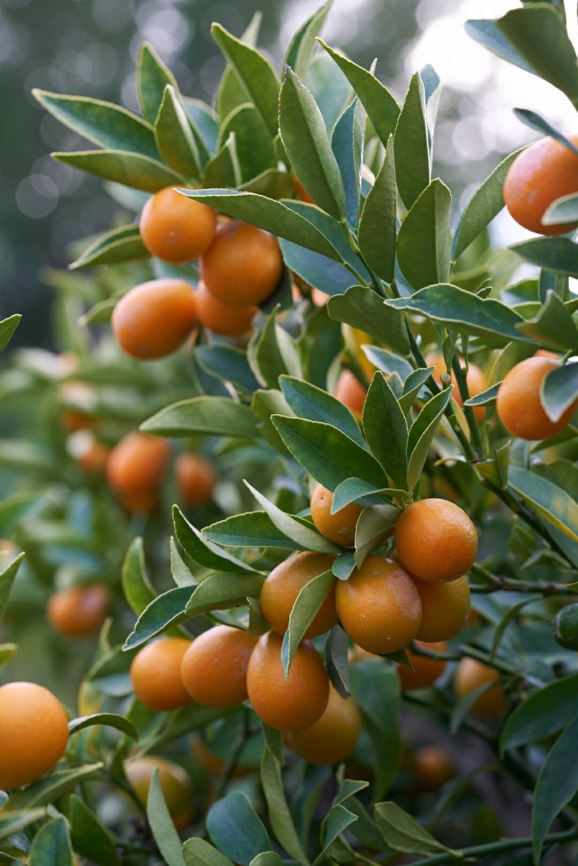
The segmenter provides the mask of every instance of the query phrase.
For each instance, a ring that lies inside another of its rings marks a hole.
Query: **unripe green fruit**
[[[554,635],[557,642],[565,648],[578,651],[578,602],[565,607],[558,613],[554,621]]]

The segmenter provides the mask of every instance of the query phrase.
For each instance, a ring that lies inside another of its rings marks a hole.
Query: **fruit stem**
[[[564,584],[552,582],[542,582],[522,581],[505,577],[500,575],[494,575],[481,566],[474,564],[470,570],[473,575],[485,581],[490,586],[484,587],[471,586],[472,592],[491,592],[503,590],[524,593],[539,593],[546,596],[565,595],[570,595],[575,596],[577,592]]]
[[[464,858],[471,858],[482,859],[492,854],[524,848],[531,848],[533,841],[532,837],[520,837],[511,839],[504,839],[497,842],[463,848],[456,852],[438,854],[413,862],[408,866],[441,866],[448,863],[456,863],[455,854],[457,853]],[[543,844],[550,844],[578,839],[578,830],[571,829],[546,836]]]

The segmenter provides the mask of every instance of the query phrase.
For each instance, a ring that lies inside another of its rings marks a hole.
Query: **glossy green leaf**
[[[429,148],[424,88],[421,76],[417,72],[412,77],[395,129],[394,140],[396,179],[400,195],[405,206],[410,209],[430,183],[431,169],[431,158]]]
[[[332,591],[335,583],[335,575],[330,571],[326,571],[314,577],[305,584],[299,592],[291,610],[288,627],[283,639],[281,655],[285,677],[289,676],[291,665],[296,652],[304,637],[307,630],[327,598]]]
[[[352,824],[356,823],[358,819],[356,815],[341,804],[337,804],[332,807],[323,820],[321,829],[322,849],[319,855],[314,861],[314,866],[323,862],[328,852],[333,844]]]
[[[358,222],[360,198],[361,168],[366,116],[365,112],[359,102],[355,100],[344,111],[335,125],[331,138],[331,147],[336,158],[342,178],[345,195],[345,215],[350,225],[356,227]]]
[[[301,26],[293,37],[285,58],[285,64],[293,69],[299,77],[303,78],[308,69],[315,46],[315,41],[321,30],[334,0],[329,0],[313,13]]]
[[[387,380],[381,372],[375,373],[368,391],[363,411],[363,425],[366,438],[375,457],[379,460],[392,484],[404,490],[407,483],[407,468],[408,429],[405,416],[396,397]]]
[[[276,159],[273,144],[273,139],[270,132],[259,113],[253,105],[245,103],[240,105],[231,112],[223,122],[219,140],[223,143],[231,133],[235,135],[236,152],[241,174],[241,182],[245,183],[259,175],[266,170],[276,167]]]
[[[318,40],[347,78],[359,98],[372,122],[381,141],[386,146],[390,135],[394,132],[400,109],[395,99],[374,74],[350,60],[341,52],[331,47],[322,40]]]
[[[502,160],[475,192],[468,202],[460,218],[454,237],[452,249],[452,258],[457,259],[481,233],[504,207],[503,188],[506,176],[511,165],[521,151],[517,150]]]
[[[544,213],[542,217],[542,223],[545,225],[554,225],[573,224],[578,222],[578,194],[570,194],[555,200]]]
[[[171,85],[178,94],[178,86],[172,73],[159,57],[150,44],[144,43],[140,49],[137,66],[137,87],[140,105],[144,116],[152,125],[155,121],[162,101],[166,86]]]
[[[275,751],[271,746],[271,735],[279,732],[266,731],[264,748],[261,755],[260,768],[261,782],[267,803],[269,820],[274,833],[278,841],[297,863],[307,866],[308,860],[297,832],[284,790],[280,759],[281,747],[281,741]],[[270,866],[266,860],[263,866]]]
[[[102,264],[118,264],[139,259],[148,258],[150,254],[142,241],[138,225],[130,225],[114,229],[101,235],[88,246],[69,266],[70,270],[75,270]]]
[[[182,852],[186,866],[233,866],[231,859],[219,851],[208,842],[200,838],[193,837],[186,840],[183,846]]]
[[[429,449],[434,438],[441,418],[451,399],[452,389],[448,388],[432,397],[423,407],[410,428],[408,440],[408,467],[407,471],[408,487],[411,491],[419,482]]]
[[[517,466],[510,466],[508,478],[508,487],[519,495],[545,520],[560,530],[575,542],[578,542],[578,502],[564,490],[543,477]]]
[[[159,158],[152,129],[146,122],[122,107],[93,98],[58,94],[34,88],[32,93],[38,102],[57,119],[80,136],[102,147],[134,153],[138,153],[155,159]]]
[[[365,560],[390,534],[400,514],[399,508],[391,505],[381,505],[365,508],[357,522],[355,532],[355,562],[359,569]]]
[[[527,109],[518,108],[513,109],[515,115],[522,123],[530,128],[552,138],[562,144],[569,150],[578,156],[578,147],[566,136],[557,129],[538,113]]]
[[[34,838],[30,852],[29,861],[30,866],[73,866],[73,857],[67,820],[62,815],[51,820],[42,826]]]
[[[328,424],[304,419],[279,416],[273,416],[272,421],[289,450],[302,466],[321,484],[331,490],[348,477],[355,476],[370,482],[386,486],[385,474],[377,461],[368,452],[340,430]]]
[[[236,141],[234,133],[231,133],[215,154],[206,162],[203,178],[203,188],[226,187],[238,187],[241,183],[241,171],[236,149]]]
[[[312,550],[323,553],[329,553],[338,552],[339,548],[319,534],[316,530],[303,524],[292,516],[283,511],[271,502],[245,480],[246,486],[265,511],[276,528],[301,548]]]
[[[365,200],[358,231],[358,239],[360,250],[365,260],[372,270],[388,282],[392,281],[394,272],[396,233],[396,214],[397,198],[393,142],[391,138],[387,147],[383,164]]]
[[[361,479],[352,477],[347,479],[339,484],[334,491],[330,510],[332,514],[336,513],[347,505],[353,502],[357,502],[367,506],[383,504],[383,496],[389,494],[393,488],[380,488]],[[401,492],[396,490],[396,493]]]
[[[345,195],[341,173],[329,141],[323,118],[313,96],[291,69],[287,68],[281,89],[279,103],[279,120],[281,137],[285,150],[296,173],[307,192],[321,208],[338,220],[345,214]]]
[[[328,392],[299,378],[283,375],[280,379],[280,386],[290,408],[296,417],[302,418],[313,421],[318,421],[333,425],[359,444],[366,447],[358,423],[348,407]]]
[[[120,866],[121,861],[117,852],[115,839],[104,826],[96,815],[79,795],[73,794],[69,802],[69,817],[71,828],[71,837],[74,848],[79,854],[99,866]]]
[[[180,175],[197,179],[201,177],[201,170],[200,159],[196,142],[185,110],[174,87],[169,84],[165,87],[162,99],[155,122],[155,139],[158,151],[166,164]]]
[[[181,96],[181,100],[189,119],[196,140],[200,158],[202,163],[205,164],[210,156],[215,152],[217,144],[218,132],[218,125],[215,113],[211,107],[201,100],[189,97]]]
[[[138,615],[142,612],[155,597],[155,592],[150,582],[146,569],[142,538],[137,538],[131,543],[124,560],[121,574],[124,597],[133,611]]]
[[[258,434],[254,417],[250,409],[244,405],[225,398],[217,397],[201,396],[170,405],[143,423],[141,429],[160,435],[171,436],[190,436],[194,434],[227,436],[252,439]]]
[[[224,546],[253,548],[258,547],[287,549],[286,550],[301,549],[302,545],[289,539],[273,522],[267,513],[263,511],[255,511],[234,515],[212,524],[204,529],[203,534],[212,541]]]
[[[25,553],[21,553],[5,566],[0,573],[0,623],[4,615],[10,594],[19,569],[25,557]]]
[[[146,156],[117,150],[102,150],[83,151],[73,152],[56,152],[52,154],[53,158],[64,164],[88,173],[96,175],[106,180],[147,192],[155,192],[168,186],[175,186],[182,182],[182,176],[174,172],[162,163]]]
[[[348,270],[337,262],[325,256],[292,242],[282,239],[280,245],[284,260],[288,268],[293,271],[309,285],[331,295],[338,295],[343,293],[349,288],[357,283],[357,278]]]
[[[255,377],[247,361],[247,356],[245,352],[233,346],[221,344],[203,345],[195,348],[195,358],[206,371],[226,382],[230,382],[236,387],[250,393],[260,387],[259,383]]]
[[[266,230],[278,236],[294,242],[334,259],[339,260],[339,255],[332,244],[315,226],[285,203],[252,193],[226,189],[206,189],[204,190],[185,190],[183,194],[213,206],[229,216],[243,220]]]
[[[578,276],[578,245],[566,237],[539,237],[514,244],[510,247],[515,253],[527,261],[540,267],[574,277]]]
[[[138,733],[130,721],[123,716],[112,713],[99,713],[77,718],[69,722],[69,735],[76,733],[89,727],[100,725],[114,728],[124,733],[133,739],[138,740]]]
[[[578,69],[575,52],[561,17],[554,6],[544,3],[526,5],[521,9],[513,9],[497,20],[471,20],[466,23],[466,29],[470,36],[501,58],[549,82],[565,93],[572,102],[578,103]]]
[[[6,817],[0,818],[0,841],[22,831],[32,824],[43,819],[46,815],[46,811],[43,807],[42,809],[27,809],[20,812],[12,810],[6,813]]]
[[[391,315],[392,309],[385,305],[385,299],[381,298],[376,292],[369,288],[361,286],[353,286],[344,294],[330,299],[327,305],[329,316],[336,321],[344,322],[362,330],[377,342],[388,346],[404,355],[409,352],[409,345],[406,326],[403,317],[395,312]]]
[[[123,647],[125,651],[133,649],[143,644],[170,626],[183,622],[187,617],[185,610],[194,590],[189,586],[173,588],[157,596],[140,615],[132,631],[128,636]]]
[[[541,855],[546,835],[553,820],[560,811],[575,795],[578,790],[578,763],[575,759],[578,733],[578,713],[562,733],[548,754],[538,776],[534,796],[532,812],[532,827],[534,862],[537,866],[541,861]]]
[[[250,100],[255,106],[273,137],[277,132],[277,106],[279,90],[279,81],[276,73],[270,62],[264,56],[251,46],[243,42],[232,35],[218,23],[214,23],[210,29],[213,37],[233,68],[244,87]]]
[[[183,549],[193,560],[213,570],[229,572],[254,572],[254,569],[209,539],[187,519],[177,505],[173,505],[173,519],[176,538]]]
[[[103,769],[103,762],[78,766],[72,769],[53,770],[51,774],[23,789],[17,791],[10,796],[10,809],[17,811],[21,809],[29,809],[39,806],[45,806],[58,800],[72,791],[79,785]]]
[[[578,687],[578,674],[574,674],[549,684],[534,692],[515,708],[507,718],[503,729],[500,742],[501,750],[517,748],[530,743],[548,739],[568,724],[577,715],[576,702],[576,695]]]
[[[212,805],[208,812],[206,823],[208,832],[213,842],[220,850],[234,861],[242,866],[248,866],[259,853],[271,850],[272,846],[267,831],[251,805],[246,795],[239,791],[234,791]]]
[[[0,321],[0,351],[3,351],[6,347],[19,324],[22,317],[20,314],[14,314]]]
[[[167,866],[185,866],[181,843],[163,794],[158,768],[154,768],[148,792],[146,810],[148,822],[158,849]]]
[[[441,180],[435,179],[416,198],[400,228],[397,245],[397,253],[399,266],[410,285],[415,289],[446,282],[449,278],[450,260],[450,222],[451,193]]]
[[[331,630],[327,639],[325,647],[325,658],[327,671],[333,686],[343,698],[347,698],[350,694],[349,669],[348,655],[349,649],[349,639],[346,633],[340,626],[334,626]]]
[[[392,801],[379,803],[375,807],[375,817],[377,825],[388,847],[396,851],[426,855],[442,852],[453,854],[451,850],[439,842],[412,817]]]
[[[564,304],[558,295],[554,290],[548,289],[545,301],[533,318],[527,319],[517,326],[517,330],[526,336],[533,339],[537,342],[544,343],[564,350],[571,349],[578,350],[578,330],[574,321],[570,308]]]
[[[192,616],[216,610],[225,610],[238,606],[247,604],[247,598],[259,598],[263,580],[262,576],[256,573],[246,573],[234,574],[230,572],[210,574],[196,587],[187,605],[186,611],[188,616]]]
[[[302,371],[298,351],[294,340],[285,328],[281,326],[277,320],[277,310],[273,310],[260,333],[256,335],[253,345],[252,356],[249,360],[262,387],[278,388],[280,376],[289,373],[299,377]]]
[[[547,415],[553,422],[557,422],[567,410],[578,398],[578,363],[570,363],[553,370],[542,380],[541,391],[541,401]]]

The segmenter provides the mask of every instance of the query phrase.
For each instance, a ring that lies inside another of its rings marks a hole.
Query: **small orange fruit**
[[[468,391],[470,398],[476,396],[486,390],[488,386],[484,373],[475,363],[469,362],[466,377],[466,382]],[[447,374],[447,369],[443,355],[435,352],[426,354],[426,365],[435,367],[432,373],[433,380],[440,386],[442,374]],[[463,402],[455,374],[452,369],[450,379],[453,386],[453,398],[459,406],[463,406]],[[485,416],[485,406],[477,406],[472,410],[477,421],[482,421]],[[464,366],[463,362],[460,362],[462,367]]]
[[[138,432],[128,433],[113,449],[107,463],[107,478],[110,485],[114,490],[122,494],[132,494],[146,492],[156,489],[161,483],[170,454],[170,449],[166,440],[158,437]]]
[[[301,552],[294,554],[274,568],[263,584],[260,596],[261,611],[271,627],[281,636],[286,632],[291,611],[301,589],[315,577],[331,569],[334,559],[334,555],[311,552]],[[305,633],[305,638],[312,638],[327,631],[337,623],[337,613],[335,607],[335,594],[331,591]]]
[[[248,695],[256,714],[269,726],[282,731],[295,731],[310,727],[320,718],[327,705],[329,697],[329,680],[320,656],[312,646],[306,643],[301,644],[295,653],[288,678],[284,674],[281,658],[282,638],[274,632],[269,632],[259,639],[251,657],[247,672]]]
[[[245,631],[224,625],[219,625],[209,629],[194,639],[183,656],[181,663],[181,677],[188,694],[196,701],[206,706],[222,708],[234,706],[243,702],[247,696],[247,667],[257,639]]]
[[[555,422],[548,417],[541,403],[540,394],[543,381],[550,372],[560,366],[560,362],[552,358],[534,356],[519,363],[509,371],[499,387],[497,399],[497,413],[504,427],[512,434],[526,440],[540,440],[549,438],[561,432],[570,422],[578,406],[578,401],[574,402],[563,414],[559,420]]]
[[[330,513],[333,500],[333,494],[321,484],[317,484],[313,492],[310,505],[313,523],[322,535],[331,541],[344,547],[350,547],[354,546],[356,524],[363,508],[355,503],[350,503],[335,513]]]
[[[176,709],[189,703],[191,699],[181,677],[181,662],[192,642],[183,638],[161,638],[150,643],[141,649],[132,661],[130,672],[133,689],[139,700],[148,708],[160,711],[168,711]]]
[[[175,264],[181,264],[193,260],[207,250],[214,238],[217,224],[217,216],[215,211],[206,205],[177,192],[170,186],[152,195],[143,208],[140,220],[140,232],[142,240],[149,253],[164,261]]]
[[[507,701],[502,687],[500,683],[500,673],[494,668],[484,664],[475,659],[469,657],[465,657],[459,662],[454,681],[454,691],[457,698],[462,699],[487,683],[495,684],[478,697],[470,708],[470,712],[474,715],[483,718],[496,718],[504,715],[507,710]]]
[[[465,575],[453,581],[444,583],[429,582],[414,580],[420,596],[422,608],[422,621],[416,638],[429,643],[449,639],[458,633],[465,625],[470,609],[470,593],[468,580]]]
[[[47,610],[47,618],[56,631],[68,637],[76,637],[90,635],[98,633],[106,618],[110,599],[110,592],[107,586],[101,583],[96,583],[88,585],[72,587],[53,594],[48,601]]]
[[[206,505],[211,500],[216,478],[214,467],[207,459],[195,454],[183,453],[176,458],[175,467],[177,486],[181,500],[189,506],[199,506]]]
[[[359,417],[362,413],[367,391],[351,371],[346,369],[342,371],[337,381],[335,389],[335,397]]]
[[[77,430],[70,435],[67,440],[67,450],[70,455],[80,466],[85,472],[90,474],[104,471],[111,449],[97,439],[91,431],[87,430]]]
[[[397,555],[403,566],[415,577],[424,581],[452,581],[465,574],[475,560],[477,553],[477,535],[475,527],[468,515],[456,504],[440,498],[430,498],[415,502],[403,512],[395,526],[395,543]]]
[[[319,719],[310,727],[288,733],[288,744],[292,750],[311,763],[318,764],[334,764],[345,760],[356,746],[362,727],[361,715],[357,706],[351,697],[345,699],[332,687],[330,687],[329,699],[325,710]]]
[[[420,787],[426,791],[434,791],[438,790],[455,775],[455,767],[449,755],[445,750],[437,746],[432,745],[423,747],[417,750],[414,756],[414,770]]]
[[[219,335],[234,338],[241,337],[250,331],[253,318],[258,311],[258,307],[253,305],[249,306],[230,306],[208,291],[205,285],[202,281],[198,284],[196,293],[197,309],[199,320],[204,327]]]
[[[139,800],[145,807],[154,771],[158,769],[160,786],[169,812],[177,830],[181,831],[188,826],[194,815],[194,793],[190,777],[180,765],[159,756],[148,755],[127,760],[124,765],[125,774]]]
[[[397,668],[403,691],[424,688],[431,686],[442,674],[446,666],[446,661],[442,659],[436,659],[423,656],[407,648],[406,652],[414,670],[401,663]],[[444,642],[427,643],[416,640],[415,645],[438,652],[445,652],[448,645]]]
[[[335,592],[337,613],[346,632],[362,648],[372,653],[387,654],[403,649],[416,635],[421,624],[421,604],[418,592],[410,576],[399,563],[373,555],[368,557],[360,568],[354,570],[348,581],[337,581]]]

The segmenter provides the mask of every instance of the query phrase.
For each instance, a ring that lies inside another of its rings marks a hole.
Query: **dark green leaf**
[[[327,305],[329,316],[334,320],[344,322],[362,330],[379,343],[387,345],[404,355],[409,352],[409,345],[406,326],[403,317],[396,313],[392,317],[391,310],[385,304],[385,300],[371,289],[361,286],[352,286],[345,294],[330,299]]]
[[[43,825],[34,838],[30,852],[29,862],[30,866],[73,866],[72,851],[67,821],[62,815]]]
[[[72,841],[75,851],[99,866],[119,866],[121,861],[117,852],[115,840],[95,814],[78,795],[74,794],[70,798],[69,805],[70,809],[69,813]]]
[[[139,616],[155,597],[155,592],[150,583],[146,570],[142,538],[136,538],[131,544],[125,557],[122,568],[122,583],[125,599],[133,611]]]
[[[320,421],[335,426],[360,445],[364,446],[364,441],[358,424],[348,407],[324,390],[298,378],[283,375],[280,379],[280,386],[290,408],[296,417],[303,418],[313,421]]]
[[[301,545],[287,538],[275,525],[267,513],[263,511],[255,511],[231,516],[204,528],[203,534],[211,540],[221,545],[236,547],[269,547],[289,550],[294,549],[301,549]]]
[[[346,698],[350,695],[349,672],[348,654],[349,648],[349,638],[343,629],[339,626],[335,626],[330,632],[325,645],[326,666],[331,682],[334,687],[342,697]]]
[[[365,726],[369,734],[374,753],[375,797],[380,797],[389,787],[398,773],[402,755],[399,725],[400,699],[399,677],[393,666],[386,666],[382,660],[371,660],[358,663],[350,667],[351,692],[364,717]]]
[[[363,147],[365,114],[358,101],[354,101],[345,109],[334,128],[331,139],[331,146],[337,161],[342,178],[345,195],[345,215],[351,226],[356,227],[358,222],[362,155]]]
[[[500,742],[502,751],[550,738],[570,722],[577,715],[576,696],[578,688],[578,674],[573,674],[550,684],[539,690],[534,692],[515,708],[506,720]]]
[[[247,482],[244,482],[247,487],[263,508],[276,528],[302,549],[314,550],[323,553],[329,553],[338,552],[339,548],[319,534],[316,530],[305,525],[294,517],[281,510]]]
[[[172,625],[178,624],[187,618],[185,611],[194,589],[189,586],[172,588],[155,598],[139,617],[132,631],[128,636],[123,647],[125,651],[133,649],[143,644]]]
[[[154,768],[147,799],[146,811],[149,825],[158,848],[167,866],[185,866],[180,840],[165,800],[161,786],[158,768]]]
[[[514,113],[519,120],[525,125],[532,129],[552,138],[562,144],[569,150],[578,156],[578,149],[574,143],[567,137],[560,132],[540,115],[536,112],[526,109],[514,108]]]
[[[200,179],[201,173],[200,159],[196,142],[185,110],[174,87],[169,84],[165,87],[163,96],[155,122],[155,139],[158,151],[166,164],[180,175],[193,178]]]
[[[247,354],[240,349],[223,344],[198,346],[195,350],[195,358],[206,371],[235,386],[246,391],[251,392],[259,388],[259,383],[255,377],[247,361]]]
[[[0,321],[0,351],[4,350],[8,344],[18,325],[22,317],[20,314],[14,314]]]
[[[424,88],[421,76],[417,73],[412,76],[405,100],[398,118],[394,136],[395,164],[397,183],[400,195],[405,205],[409,210],[430,183],[431,161],[429,147]]]
[[[192,559],[208,568],[218,571],[231,572],[254,572],[255,570],[206,537],[203,533],[187,520],[177,505],[173,505],[173,519],[176,538],[181,546]]]
[[[99,713],[91,715],[77,718],[69,722],[69,736],[81,730],[98,725],[102,725],[114,728],[124,733],[133,739],[138,740],[138,733],[130,721],[124,717],[113,713]]]
[[[307,630],[328,596],[332,592],[335,582],[335,575],[330,571],[326,571],[309,580],[298,593],[290,614],[288,627],[283,639],[281,655],[285,677],[288,677],[294,655],[302,641]]]
[[[261,772],[261,781],[268,808],[269,819],[276,837],[285,850],[300,864],[307,865],[308,861],[299,838],[286,797],[284,789],[279,755],[281,754],[281,741],[279,741],[277,750],[271,747],[271,732],[266,730],[265,743],[261,758],[260,768]],[[262,866],[271,866],[266,863]]]
[[[114,229],[101,235],[88,246],[75,261],[69,265],[69,269],[79,269],[104,264],[117,264],[149,257],[149,253],[142,241],[138,225],[130,225]]]
[[[553,422],[557,422],[568,408],[578,399],[578,364],[570,363],[553,370],[544,379],[541,386],[541,401],[547,415]]]
[[[212,805],[207,815],[207,829],[210,836],[215,845],[235,862],[244,866],[248,866],[259,853],[271,850],[272,846],[267,831],[251,805],[246,795],[239,791],[234,791]]]
[[[375,816],[377,825],[388,847],[396,851],[427,855],[438,852],[454,853],[450,849],[440,843],[410,815],[393,802],[383,802],[377,804],[375,808]]]
[[[234,134],[235,138],[236,152],[241,173],[241,182],[246,183],[267,170],[275,167],[276,161],[272,137],[260,114],[253,105],[245,103],[240,105],[231,112],[224,121],[220,134],[220,141],[224,143],[230,134]]]
[[[278,387],[280,375],[290,373],[296,376],[301,376],[301,369],[299,355],[294,341],[290,334],[277,322],[277,309],[275,309],[268,318],[261,332],[255,335],[250,356],[250,362],[255,373],[259,378],[259,384],[273,388]]]
[[[508,478],[508,486],[519,495],[545,520],[560,530],[575,542],[578,542],[578,502],[563,489],[545,478],[518,466],[510,466]]]
[[[578,790],[578,763],[575,759],[578,733],[578,713],[560,736],[548,754],[537,779],[532,812],[532,827],[534,862],[539,865],[546,835],[553,820],[560,811],[575,795]]]
[[[451,193],[441,180],[435,179],[416,198],[400,228],[397,245],[398,265],[411,286],[416,289],[447,281],[449,277],[451,240],[449,223],[451,200]]]
[[[247,604],[248,598],[258,598],[262,587],[263,579],[259,574],[253,573],[232,574],[231,572],[210,574],[194,590],[186,609],[187,615],[192,616],[216,610],[227,610],[233,607]]]
[[[248,407],[227,398],[203,396],[182,401],[167,407],[143,423],[140,429],[166,436],[190,436],[194,434],[227,436],[254,439],[257,434],[256,423],[252,412]]]
[[[178,94],[178,86],[172,73],[161,60],[149,43],[145,43],[141,46],[137,66],[137,87],[140,104],[144,116],[152,125],[156,120],[166,86],[171,85]]]
[[[94,150],[92,151],[66,152],[56,152],[52,154],[53,158],[72,167],[103,178],[110,181],[148,192],[155,192],[168,186],[174,186],[182,182],[182,176],[174,172],[162,163],[151,158],[143,155],[116,150]]]
[[[220,187],[237,187],[241,182],[241,171],[236,150],[236,141],[235,136],[232,132],[216,154],[206,163],[205,170],[203,177],[203,187],[207,188]]]
[[[578,277],[578,245],[566,237],[541,237],[513,244],[510,248],[525,260],[540,267],[571,276]]]
[[[452,389],[448,388],[432,397],[423,407],[410,428],[407,448],[408,458],[408,487],[411,491],[419,482],[429,449],[437,430],[439,422],[451,398]]]
[[[392,281],[394,272],[396,233],[396,204],[397,200],[393,141],[391,138],[387,147],[383,164],[365,201],[360,221],[358,239],[361,253],[372,270],[388,282]]]
[[[20,566],[24,559],[25,553],[21,553],[5,566],[0,573],[0,623],[2,619],[8,603],[9,596]]]
[[[407,467],[408,429],[405,416],[387,380],[381,372],[376,372],[368,391],[363,411],[363,424],[365,435],[373,453],[380,462],[392,483],[399,488],[405,489],[407,482]]]

